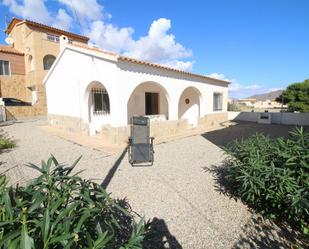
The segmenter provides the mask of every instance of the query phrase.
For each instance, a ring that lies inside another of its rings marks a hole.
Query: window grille
[[[109,98],[108,94],[106,90],[102,88],[92,88],[92,97],[94,106],[93,113],[95,115],[105,115],[110,113],[110,105]]]
[[[214,93],[213,98],[213,111],[222,111],[223,107],[222,108],[223,104],[223,94],[221,93]]]
[[[0,60],[0,75],[2,75],[9,76],[10,74],[10,68],[9,61]]]

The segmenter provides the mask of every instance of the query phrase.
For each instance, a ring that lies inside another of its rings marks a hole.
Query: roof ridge
[[[75,33],[58,28],[54,27],[28,19],[22,19],[14,17],[13,17],[11,21],[8,25],[5,31],[8,35],[9,34],[15,25],[22,23],[30,24],[31,25],[38,26],[42,28],[44,28],[55,31],[59,33],[69,34],[67,35],[78,37],[84,40],[89,40],[89,37]],[[11,24],[15,21],[17,21],[14,26],[10,29]]]

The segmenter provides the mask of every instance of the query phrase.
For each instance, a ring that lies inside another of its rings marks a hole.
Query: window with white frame
[[[50,34],[47,34],[47,40],[54,42],[59,43],[60,39],[59,41],[59,36]]]
[[[9,76],[10,76],[10,65],[9,61],[1,60],[0,61],[0,75]]]
[[[108,94],[106,90],[102,88],[92,88],[92,96],[94,108],[93,109],[93,114],[97,115],[108,114],[110,113],[110,107],[109,98]]]
[[[223,108],[223,94],[221,93],[214,93],[213,98],[213,111],[221,111]]]

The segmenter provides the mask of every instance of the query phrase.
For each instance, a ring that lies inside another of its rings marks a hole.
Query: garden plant
[[[40,168],[32,163],[27,166],[39,171],[39,176],[25,186],[8,186],[6,176],[0,176],[0,249],[7,249],[22,248],[20,249],[42,248],[113,248],[131,249],[142,248],[145,232],[145,224],[143,219],[135,223],[136,215],[125,200],[115,200],[99,185],[91,181],[84,180],[75,173],[71,173],[79,160],[69,167],[61,164],[52,156],[46,162],[42,161]]]
[[[245,140],[232,142],[225,149],[228,156],[228,163],[226,179],[232,188],[233,193],[240,197],[243,201],[269,217],[282,220],[301,229],[304,235],[308,237],[309,215],[309,133],[305,132],[303,128],[295,128],[287,138],[279,138],[274,140],[261,134],[257,134]]]

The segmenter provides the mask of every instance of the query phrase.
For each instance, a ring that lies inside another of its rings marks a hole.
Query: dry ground
[[[208,248],[285,248],[289,247],[288,239],[293,240],[293,234],[287,229],[278,227],[274,224],[250,212],[246,206],[220,191],[220,178],[218,174],[225,155],[219,147],[236,138],[245,137],[257,131],[268,133],[277,136],[287,135],[291,127],[285,126],[271,126],[243,123],[224,129],[160,144],[155,146],[155,164],[151,167],[133,167],[129,164],[126,151],[111,154],[76,144],[59,137],[49,134],[38,128],[38,126],[47,124],[43,120],[30,120],[1,127],[4,131],[16,141],[17,147],[0,154],[1,168],[0,172],[6,172],[10,177],[13,184],[19,182],[24,183],[35,176],[35,172],[23,165],[28,162],[39,163],[42,159],[46,160],[51,153],[60,161],[66,163],[71,163],[82,154],[83,157],[75,170],[84,170],[82,176],[102,184],[114,197],[127,198],[133,209],[148,219],[155,218],[157,232],[156,244],[153,244],[153,248],[195,248],[199,249]]]

